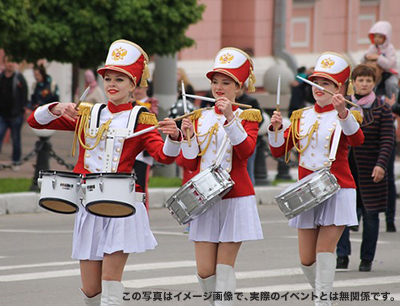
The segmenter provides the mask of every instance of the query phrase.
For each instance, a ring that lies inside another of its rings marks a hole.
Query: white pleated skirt
[[[256,199],[253,195],[251,196],[232,198],[219,201],[214,206],[194,220],[190,224],[189,240],[201,242],[211,242],[215,243],[224,242],[238,242],[263,239],[263,235],[260,221],[257,209]]]
[[[344,225],[349,226],[353,226],[358,225],[358,222],[356,208],[356,189],[350,188],[342,188],[335,194],[317,206],[289,220],[289,226],[294,228],[305,229],[314,229],[320,226],[326,226],[333,225],[340,226]]]
[[[142,202],[135,203],[136,213],[132,216],[124,218],[111,218],[99,217],[88,213],[81,204],[79,211],[76,215],[74,229],[73,239],[72,258],[79,260],[102,260],[105,254],[111,254],[118,251],[122,251],[125,253],[139,253],[154,249],[157,244],[156,240],[150,229],[149,221],[146,209]]]

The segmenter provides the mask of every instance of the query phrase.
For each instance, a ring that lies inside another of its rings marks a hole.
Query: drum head
[[[43,198],[39,200],[39,205],[43,208],[56,213],[67,214],[72,214],[77,213],[79,209],[77,205],[68,201],[57,198]]]
[[[130,204],[119,202],[103,200],[104,201],[94,201],[86,204],[86,210],[90,213],[102,217],[107,217],[118,218],[127,217],[136,214],[136,208]]]

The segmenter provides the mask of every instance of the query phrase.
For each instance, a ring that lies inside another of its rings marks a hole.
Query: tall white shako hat
[[[135,85],[136,86],[138,81],[141,80],[140,87],[147,87],[147,79],[150,78],[150,75],[148,67],[149,60],[148,56],[144,50],[138,45],[130,41],[121,39],[116,41],[111,44],[105,63],[105,67],[98,69],[97,71],[104,79],[104,75],[107,70],[111,70],[121,72],[129,76]]]
[[[332,52],[324,52],[317,60],[314,70],[313,74],[308,77],[308,79],[312,80],[316,77],[320,77],[328,79],[335,83],[339,88],[349,80],[352,70],[350,61],[343,55],[338,53]],[[349,91],[352,91],[352,87],[349,83],[348,93],[349,95]]]
[[[254,85],[256,81],[253,71],[254,69],[253,63],[249,55],[245,52],[237,48],[231,47],[227,47],[220,50],[217,54],[215,58],[214,66],[213,70],[209,71],[206,75],[211,81],[215,73],[221,73],[231,77],[241,88],[246,81],[249,77],[249,81],[248,90],[251,92],[255,91]]]

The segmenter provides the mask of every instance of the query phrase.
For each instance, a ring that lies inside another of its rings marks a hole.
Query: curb
[[[40,197],[40,193],[30,192],[24,193],[16,193],[0,194],[0,215],[30,213],[41,213],[48,212],[37,204]],[[285,189],[290,184],[283,184],[276,186],[255,186],[256,199],[257,205],[276,205],[274,197]],[[149,208],[163,208],[166,201],[178,188],[149,188]],[[400,192],[400,180],[396,180],[396,189]]]
[[[31,213],[41,213],[48,212],[37,204],[40,197],[40,193],[30,192],[23,193],[16,193],[0,194],[0,215]],[[149,188],[149,208],[163,208],[166,201],[173,193],[177,191],[177,188]],[[278,187],[266,186],[264,187],[255,187],[256,197],[257,204],[262,205],[271,204],[275,204],[274,197],[283,190],[286,186]]]
[[[34,213],[38,213],[46,211],[38,205],[39,194],[34,192],[27,192],[25,193],[12,193],[4,194],[0,195],[0,215],[9,214]]]

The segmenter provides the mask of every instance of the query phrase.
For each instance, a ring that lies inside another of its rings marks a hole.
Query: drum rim
[[[79,207],[78,205],[67,200],[62,199],[53,197],[46,197],[44,198],[40,198],[39,201],[38,205],[44,209],[45,209],[55,213],[66,214],[74,214],[78,212],[79,211]],[[43,205],[43,201],[45,200],[55,200],[63,203],[68,205],[74,208],[76,208],[76,211],[72,212],[63,212],[52,209]]]
[[[290,185],[283,190],[279,194],[275,196],[275,199],[279,199],[293,192],[299,187],[306,183],[311,183],[316,181],[316,178],[321,177],[325,176],[332,177],[336,180],[336,184],[337,183],[337,179],[335,175],[326,167],[319,169],[308,175]],[[302,182],[302,184],[298,183]]]
[[[51,170],[41,170],[39,171],[39,175],[41,178],[44,174],[47,175],[53,175],[55,174],[61,177],[64,177],[77,178],[81,177],[81,174],[79,173],[65,171]]]
[[[136,175],[133,173],[113,173],[105,172],[102,172],[98,173],[91,173],[85,174],[85,179],[93,179],[101,177],[99,176],[110,178],[128,178],[132,177],[135,181],[136,179]]]
[[[87,212],[93,215],[101,217],[114,218],[125,218],[136,214],[136,209],[133,204],[129,204],[125,202],[123,202],[112,200],[98,200],[94,201],[91,201],[86,203],[85,208]],[[117,216],[111,216],[93,212],[89,210],[90,207],[96,204],[101,203],[111,203],[132,208],[132,213],[128,214],[129,215]]]

